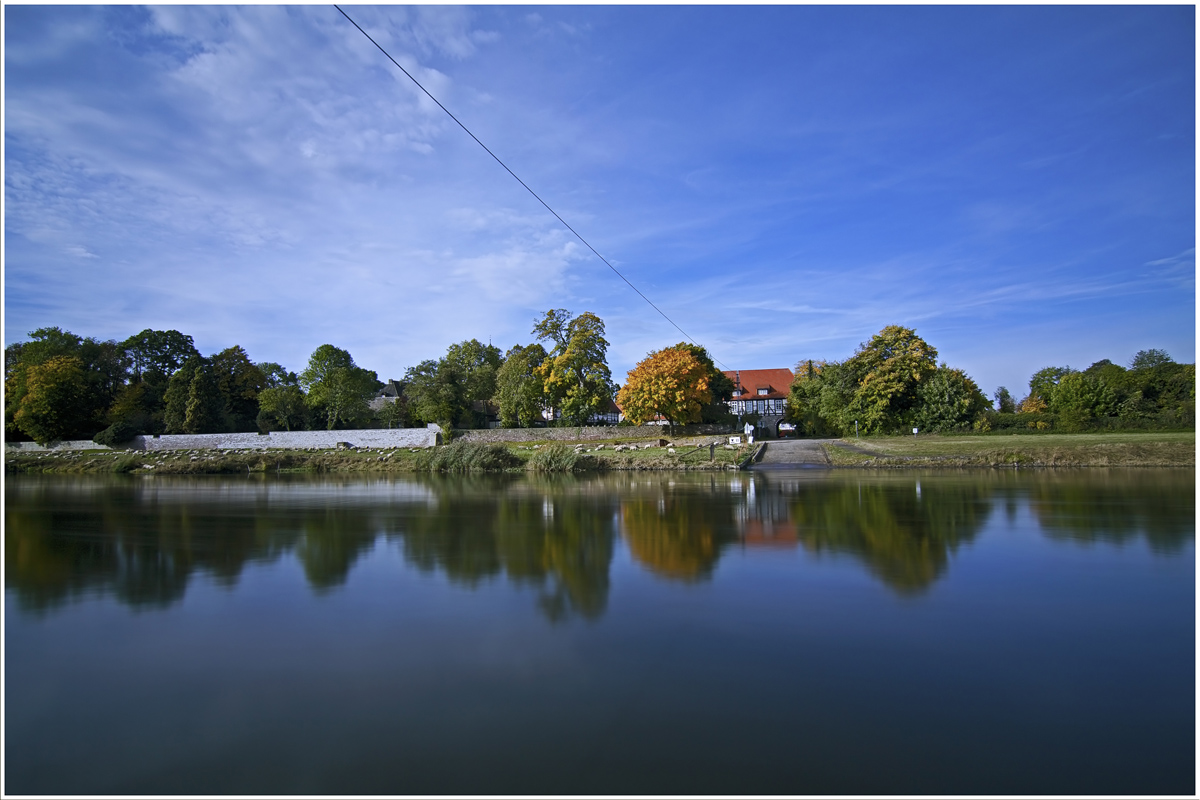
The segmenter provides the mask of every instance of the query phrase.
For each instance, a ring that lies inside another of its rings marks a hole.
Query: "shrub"
[[[91,441],[110,448],[118,448],[130,442],[133,438],[141,433],[137,428],[123,421],[118,421],[95,435]]]
[[[531,471],[542,472],[570,472],[587,470],[596,468],[596,461],[593,457],[583,454],[564,444],[556,443],[536,450],[527,463],[526,468]]]
[[[425,471],[444,472],[499,471],[520,465],[520,459],[502,444],[489,444],[460,440],[450,444],[424,451],[418,458],[417,469]]]
[[[1054,428],[1056,419],[1054,414],[1040,412],[1018,413],[1007,413],[988,411],[983,414],[990,424],[991,432],[998,433],[1004,432],[1011,433],[1021,433],[1033,430],[1048,430]]]
[[[119,473],[128,473],[140,467],[144,460],[144,455],[137,453],[132,453],[120,457],[115,460],[112,466],[112,472]]]

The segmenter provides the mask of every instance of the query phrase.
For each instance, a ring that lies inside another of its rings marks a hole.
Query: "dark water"
[[[652,473],[575,479],[479,478],[355,480],[147,479],[8,479],[5,490],[5,790],[13,794],[303,794],[516,793],[1193,794],[1195,790],[1195,478],[1193,470],[867,474],[817,471],[706,475]]]

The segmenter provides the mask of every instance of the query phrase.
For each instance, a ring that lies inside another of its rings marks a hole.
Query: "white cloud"
[[[85,247],[81,245],[70,245],[63,249],[67,254],[77,258],[98,258],[95,254],[91,252]]]
[[[1054,170],[1083,170],[1107,154],[1098,124],[1084,146],[1073,129],[1043,138],[978,115],[968,96],[961,114],[930,86],[927,99],[890,105],[861,88],[878,74],[867,38],[853,48],[765,49],[717,74],[700,70],[692,49],[661,50],[660,33],[684,18],[712,42],[737,31],[705,29],[699,18],[739,21],[766,11],[454,8],[350,7],[352,16],[658,306],[731,367],[789,366],[802,356],[842,358],[886,323],[908,324],[946,336],[943,352],[973,352],[962,342],[1031,341],[1022,331],[1086,338],[1063,327],[1042,327],[1038,318],[1107,312],[1106,330],[1134,330],[1195,313],[1189,298],[1160,303],[1194,283],[1194,250],[1160,257],[1191,242],[1194,230],[1144,243],[1146,220],[1170,234],[1162,185],[1192,187],[1163,149],[1145,153],[1162,171],[1117,178],[1084,174],[1083,190]],[[390,375],[467,337],[529,343],[532,321],[551,306],[599,313],[608,324],[614,374],[682,337],[566,231],[332,7],[166,7],[149,9],[9,6],[7,12],[5,215],[8,336],[48,323],[121,338],[144,327],[179,327],[213,350],[241,343],[253,357],[299,367],[318,343],[347,347],[362,364]]]

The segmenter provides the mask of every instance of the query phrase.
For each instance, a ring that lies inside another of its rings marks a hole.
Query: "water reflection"
[[[455,480],[426,479],[438,500],[418,514],[411,514],[388,535],[399,542],[407,562],[426,572],[441,570],[455,583],[471,587],[502,573],[515,584],[538,587],[540,608],[552,622],[577,614],[587,618],[599,617],[606,605],[613,548],[612,499],[605,494],[589,491],[589,483],[563,479],[542,478],[523,481],[502,477]]]
[[[1167,554],[1180,552],[1186,543],[1194,538],[1195,490],[1194,470],[1127,470],[1123,471],[1099,471],[1085,483],[1060,475],[1051,475],[1031,488],[1030,506],[1048,538],[1084,544],[1101,543],[1124,544],[1143,537],[1155,552]]]
[[[810,483],[805,491],[788,491],[780,486],[774,503],[762,505],[770,510],[773,526],[793,533],[803,547],[812,552],[846,554],[860,559],[870,572],[900,594],[921,593],[945,573],[952,554],[979,534],[991,511],[991,487],[979,480],[922,480],[919,476],[900,480],[844,480]]]
[[[620,506],[621,533],[633,558],[654,573],[665,578],[687,582],[702,580],[711,576],[723,548],[738,539],[733,531],[731,508],[725,504],[697,502],[696,492],[676,492],[671,485],[655,491],[622,499]]]
[[[345,583],[355,564],[382,539],[398,548],[409,565],[469,589],[499,578],[536,591],[538,607],[549,621],[600,617],[606,608],[614,549],[619,538],[637,564],[664,580],[692,583],[711,580],[729,548],[801,548],[811,553],[851,556],[897,594],[920,594],[945,575],[957,550],[980,535],[996,507],[1012,525],[1026,506],[1046,537],[1065,542],[1122,544],[1141,537],[1157,552],[1177,552],[1194,538],[1194,470],[1119,471],[1089,470],[1039,473],[874,474],[842,472],[610,475],[583,478],[507,476],[403,479],[330,479],[10,478],[6,485],[6,583],[25,612],[44,612],[83,594],[107,593],[135,609],[165,608],[180,600],[197,571],[225,587],[236,586],[246,564],[296,557],[314,593],[330,593]]]

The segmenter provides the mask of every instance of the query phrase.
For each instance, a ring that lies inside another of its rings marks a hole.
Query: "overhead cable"
[[[407,70],[401,65],[372,37],[339,6],[335,4],[334,7],[427,96],[440,108],[544,207],[595,255],[657,312],[689,340],[694,344],[701,346],[664,312],[657,306],[603,256],[550,206],[434,96]],[[725,365],[713,356],[715,362],[724,367]]]

